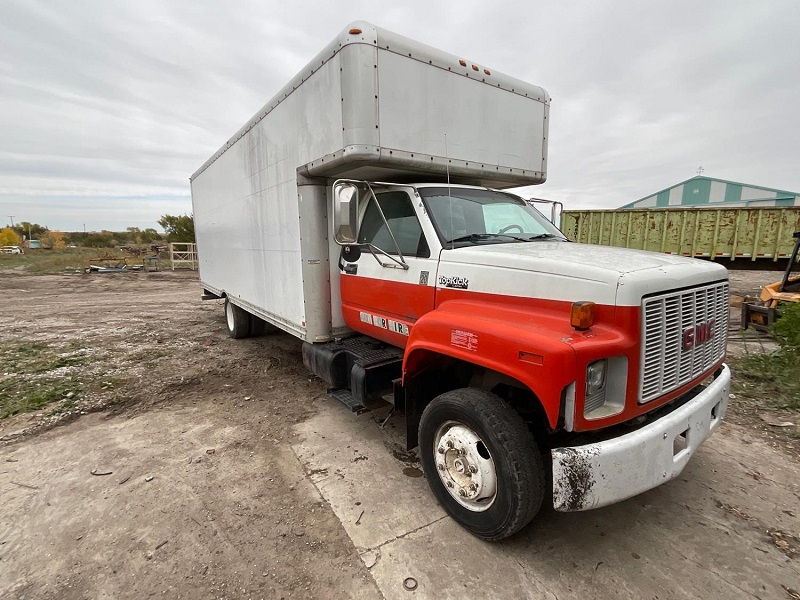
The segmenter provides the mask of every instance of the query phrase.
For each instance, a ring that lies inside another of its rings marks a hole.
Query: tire
[[[475,388],[463,388],[444,393],[430,402],[423,412],[419,427],[419,441],[422,466],[427,482],[442,507],[460,524],[474,535],[488,541],[497,541],[511,536],[530,522],[539,511],[544,496],[545,476],[543,459],[528,428],[519,415],[498,396]]]
[[[280,330],[275,326],[254,315],[250,315],[251,319],[250,337],[258,337],[267,334],[271,334]]]
[[[225,315],[226,319],[226,323],[230,337],[236,339],[244,338],[251,335],[251,316],[248,312],[233,304],[226,298],[224,306]]]
[[[257,337],[262,336],[265,332],[265,327],[266,323],[260,318],[254,315],[250,315],[250,328],[249,337]]]

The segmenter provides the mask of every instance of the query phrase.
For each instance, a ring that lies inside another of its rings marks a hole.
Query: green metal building
[[[687,180],[620,207],[622,209],[667,208],[690,207],[715,207],[719,208],[746,207],[774,207],[800,206],[800,193],[735,182],[702,176],[696,176]]]

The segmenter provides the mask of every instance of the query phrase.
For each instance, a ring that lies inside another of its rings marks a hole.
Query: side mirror
[[[341,245],[356,244],[358,235],[359,189],[355,184],[347,182],[336,182],[333,187],[334,236],[335,242]]]

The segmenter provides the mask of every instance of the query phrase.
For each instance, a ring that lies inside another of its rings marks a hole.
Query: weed
[[[780,408],[800,410],[800,346],[800,304],[781,305],[781,317],[772,328],[779,345],[779,350],[764,354],[748,354],[731,362],[738,376],[735,382],[734,391],[749,396],[748,390],[756,385],[760,396],[766,396],[768,402]]]
[[[65,352],[57,352],[45,344],[36,342],[20,342],[8,344],[0,348],[0,372],[7,373],[15,373],[20,372],[28,374],[35,374],[46,373],[61,368],[81,365],[89,361],[91,357],[76,350],[69,350]]]
[[[59,348],[39,342],[11,342],[0,346],[0,419],[19,413],[39,409],[44,406],[59,401],[65,406],[69,405],[74,406],[85,393],[86,377],[76,378],[73,367],[85,365],[95,359],[93,355],[85,352],[85,347],[70,343]]]
[[[781,347],[786,350],[800,351],[800,303],[786,304],[780,307],[781,318],[774,323],[773,327],[773,331]]]
[[[159,359],[169,355],[170,351],[159,349],[144,349],[131,353],[125,359],[134,363],[143,363],[150,365]]]
[[[733,366],[737,376],[734,388],[735,392],[751,396],[753,385],[757,386],[759,396],[780,408],[800,409],[800,381],[797,376],[800,371],[800,353],[787,353],[780,351],[767,354],[752,354],[733,360]]]
[[[69,341],[67,345],[68,349],[74,351],[87,349],[87,343],[82,340],[78,339],[74,339]]]
[[[50,416],[58,415],[70,411],[76,407],[81,397],[80,395],[74,395],[70,397],[66,397],[59,402],[48,414]]]
[[[68,400],[75,403],[82,395],[82,386],[73,379],[45,379],[35,382],[27,381],[20,377],[13,377],[0,380],[0,418],[4,418],[18,413],[36,410],[46,405],[59,400]]]
[[[123,383],[124,383],[124,380],[116,377],[108,377],[104,378],[100,384],[100,390],[111,390],[115,389]]]

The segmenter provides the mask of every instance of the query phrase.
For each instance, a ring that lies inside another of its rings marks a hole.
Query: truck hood
[[[604,246],[552,241],[538,241],[525,243],[489,244],[442,251],[439,270],[440,280],[437,284],[442,286],[448,281],[441,276],[467,277],[472,279],[476,291],[572,301],[587,300],[612,304],[639,305],[644,294],[707,283],[727,279],[727,270],[721,265],[709,261],[643,251]]]

